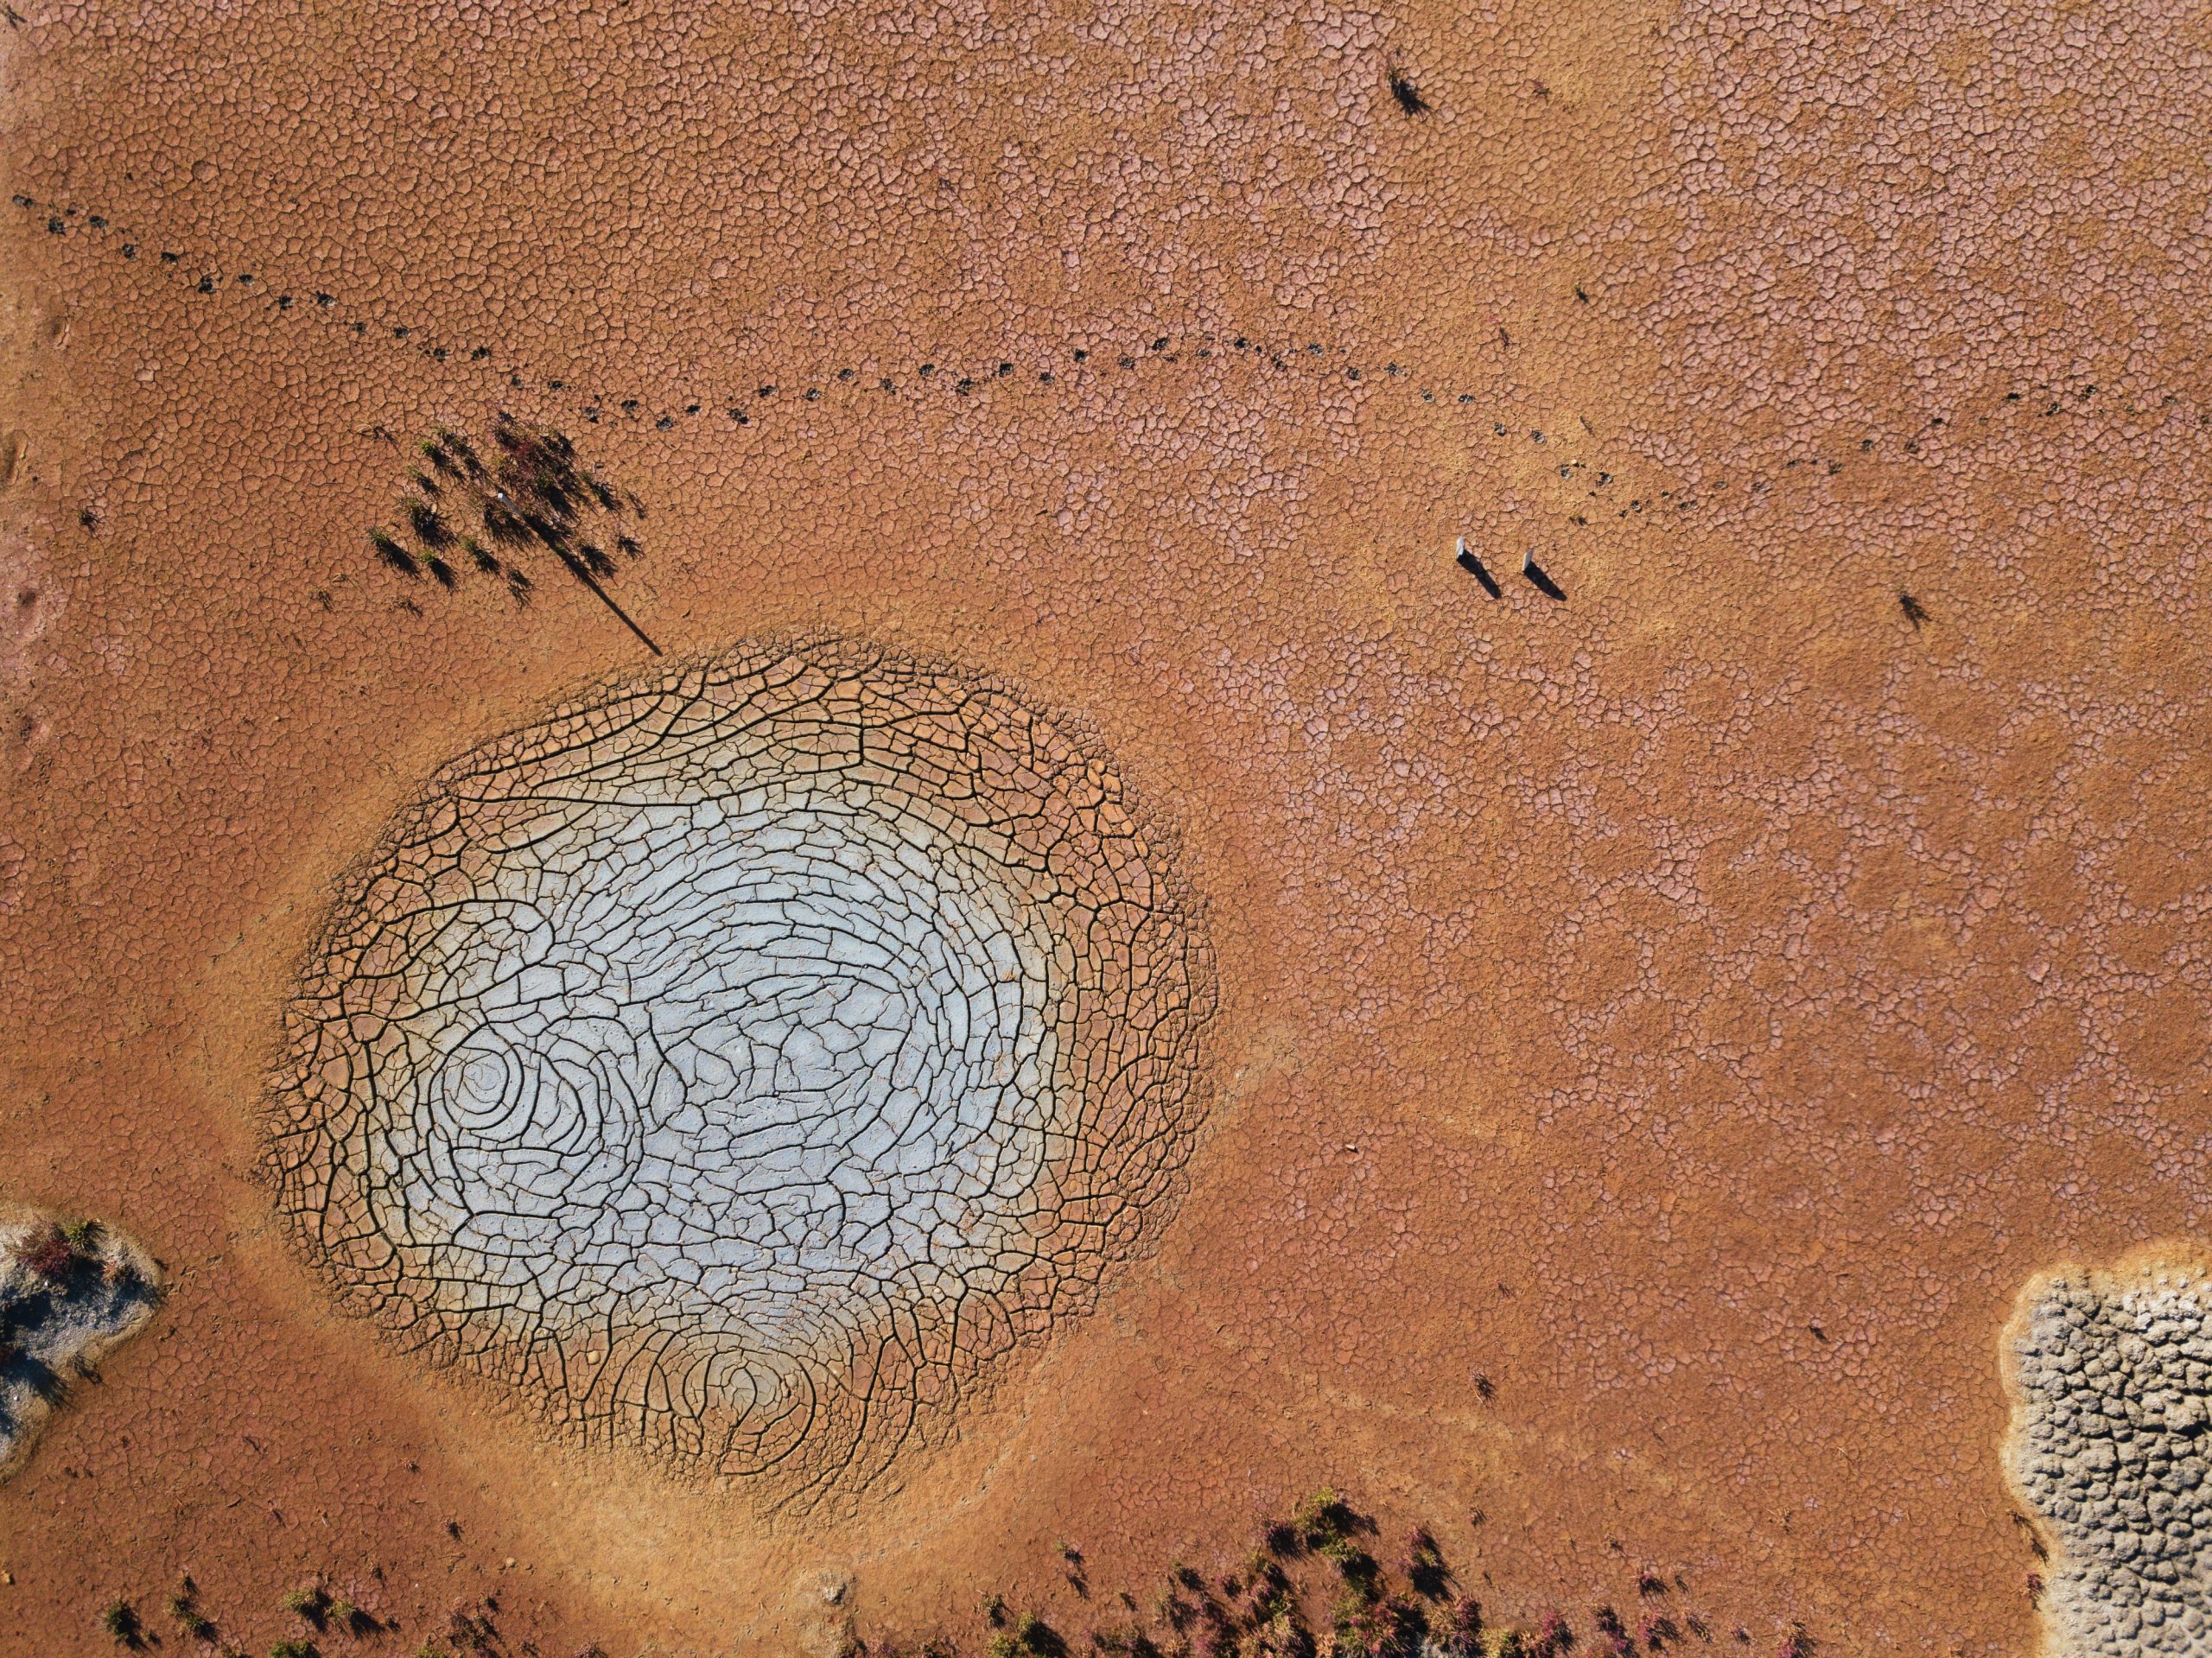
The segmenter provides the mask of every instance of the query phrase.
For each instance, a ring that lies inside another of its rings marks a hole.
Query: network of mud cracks
[[[1000,687],[861,646],[817,641],[741,651],[605,688],[447,766],[349,877],[289,1012],[270,1140],[283,1211],[340,1298],[410,1347],[480,1377],[568,1434],[641,1447],[665,1467],[809,1491],[869,1475],[1013,1350],[1079,1310],[1165,1219],[1203,1117],[1211,957],[1169,858],[1095,743]]]
[[[832,640],[753,648],[604,687],[448,765],[349,876],[290,1008],[270,1141],[284,1214],[340,1298],[411,1348],[472,1373],[570,1435],[643,1447],[664,1467],[807,1492],[870,1476],[1015,1348],[1080,1310],[1166,1218],[1204,1114],[1211,960],[1170,856],[1095,743],[1004,689],[944,667]],[[2054,1553],[2036,1585],[2059,1652],[2199,1651],[2212,1636],[2204,1426],[2212,1420],[2212,1324],[2202,1271],[2145,1267],[2132,1275],[2065,1270],[2031,1285],[2005,1343],[2015,1413],[2008,1471]]]

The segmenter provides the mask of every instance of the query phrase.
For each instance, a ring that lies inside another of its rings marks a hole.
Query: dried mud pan
[[[2041,1592],[2049,1658],[2126,1658],[2126,1655],[2196,1655],[2212,1650],[2212,1277],[2200,1252],[2171,1248],[2147,1249],[2109,1269],[2056,1268],[2025,1288],[2005,1344],[2014,1419],[2007,1449],[2009,1474],[2052,1544],[2050,1566]]]
[[[632,1444],[674,1471],[775,1478],[785,1494],[873,1474],[933,1407],[949,1407],[999,1356],[1090,1304],[1106,1269],[1132,1255],[1164,1221],[1206,1107],[1200,1045],[1211,1001],[1205,949],[1160,841],[1139,823],[1108,761],[1001,689],[876,650],[823,642],[747,649],[607,685],[448,766],[353,878],[293,1007],[272,1134],[283,1212],[327,1279],[402,1343],[486,1378],[581,1439]]]

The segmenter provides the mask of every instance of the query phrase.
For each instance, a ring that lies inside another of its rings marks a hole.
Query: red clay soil
[[[1242,1550],[1253,1521],[1326,1481],[1438,1537],[1500,1616],[1622,1598],[1643,1566],[1681,1572],[1712,1620],[1771,1644],[1793,1619],[1845,1652],[2017,1653],[2033,1641],[2027,1546],[2002,1481],[1999,1330],[2039,1267],[2205,1230],[2207,668],[2206,21],[2187,7],[1476,5],[1381,13],[1161,3],[1099,7],[91,8],[19,0],[3,41],[9,354],[0,511],[0,1128],[8,1198],[111,1217],[167,1262],[171,1299],[0,1495],[0,1650],[92,1650],[99,1606],[193,1576],[265,1648],[284,1588],[326,1571],[420,1633],[488,1588],[543,1642],[747,1653],[816,1639],[819,1572],[847,1574],[861,1630],[969,1629],[979,1596],[1070,1604],[1053,1540],[1074,1540],[1100,1585],[1155,1582],[1171,1557]],[[370,552],[418,437],[505,408],[563,429],[648,505],[647,551],[613,590],[669,651],[826,628],[964,662],[1087,720],[1178,829],[1218,954],[1220,1101],[1162,1248],[962,1417],[959,1440],[835,1511],[777,1522],[632,1463],[556,1448],[333,1312],[252,1179],[279,1009],[338,873],[431,770],[644,649],[581,587],[410,583]],[[1495,601],[1452,558],[1462,534],[1503,587]],[[1564,602],[1521,577],[1531,549]]]

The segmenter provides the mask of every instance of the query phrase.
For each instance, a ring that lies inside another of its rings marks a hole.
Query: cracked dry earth
[[[2204,1433],[2212,1422],[2212,1312],[2202,1265],[2146,1255],[2110,1272],[2061,1271],[2037,1280],[2024,1294],[2008,1341],[2018,1407],[2011,1444],[2011,1470],[2031,1509],[2056,1539],[2056,1570],[2047,1587],[2051,1651],[2082,1655],[2194,1654],[2212,1647],[2212,1571],[2208,1571],[2205,1483],[2212,1469]]]
[[[784,1498],[864,1482],[1001,1352],[1087,1308],[1106,1266],[1136,1251],[1173,1195],[1198,1124],[1199,1039],[1212,1003],[1203,951],[1108,765],[1001,692],[880,653],[817,641],[713,659],[612,686],[447,768],[351,886],[294,1008],[272,1141],[283,1211],[336,1288],[414,1349],[502,1382],[584,1442],[627,1442],[664,1465],[767,1481]]]
[[[1578,4],[679,7],[16,8],[3,30],[7,375],[0,406],[0,1196],[112,1222],[166,1264],[165,1300],[0,1491],[0,1648],[88,1640],[99,1604],[175,1580],[265,1608],[308,1573],[359,1573],[410,1634],[489,1590],[546,1649],[753,1651],[817,1640],[827,1594],[869,1635],[967,1626],[985,1592],[1074,1622],[1057,1539],[1103,1584],[1148,1582],[1327,1483],[1437,1539],[1497,1619],[1630,1599],[1649,1567],[1769,1650],[1796,1621],[1838,1651],[2017,1654],[2078,1599],[2005,1436],[2041,1387],[2003,1335],[2025,1285],[2207,1229],[2207,33],[2190,9]],[[615,772],[555,809],[499,766],[569,719],[579,765],[618,733],[591,711],[806,642],[942,676],[943,764],[878,779],[810,769],[845,720],[786,747],[738,715],[711,788],[658,771],[649,805]],[[420,441],[509,410],[643,505],[642,554],[592,572],[667,661],[552,564],[527,606],[464,566],[451,589],[372,549]],[[1121,1003],[1183,975],[1195,998],[1173,1019]],[[1052,758],[1001,767],[1022,720]]]

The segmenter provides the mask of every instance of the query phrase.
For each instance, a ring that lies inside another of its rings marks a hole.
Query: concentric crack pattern
[[[612,689],[456,761],[407,812],[346,891],[290,1009],[272,1143],[283,1210],[345,1299],[412,1345],[499,1382],[587,1439],[630,1441],[686,1470],[733,1477],[775,1471],[804,1490],[872,1471],[997,1356],[1087,1304],[1109,1266],[1138,1248],[1165,1211],[1202,1115],[1200,1041],[1211,1002],[1207,952],[1160,854],[1096,753],[1001,689],[850,645],[762,649]]]

